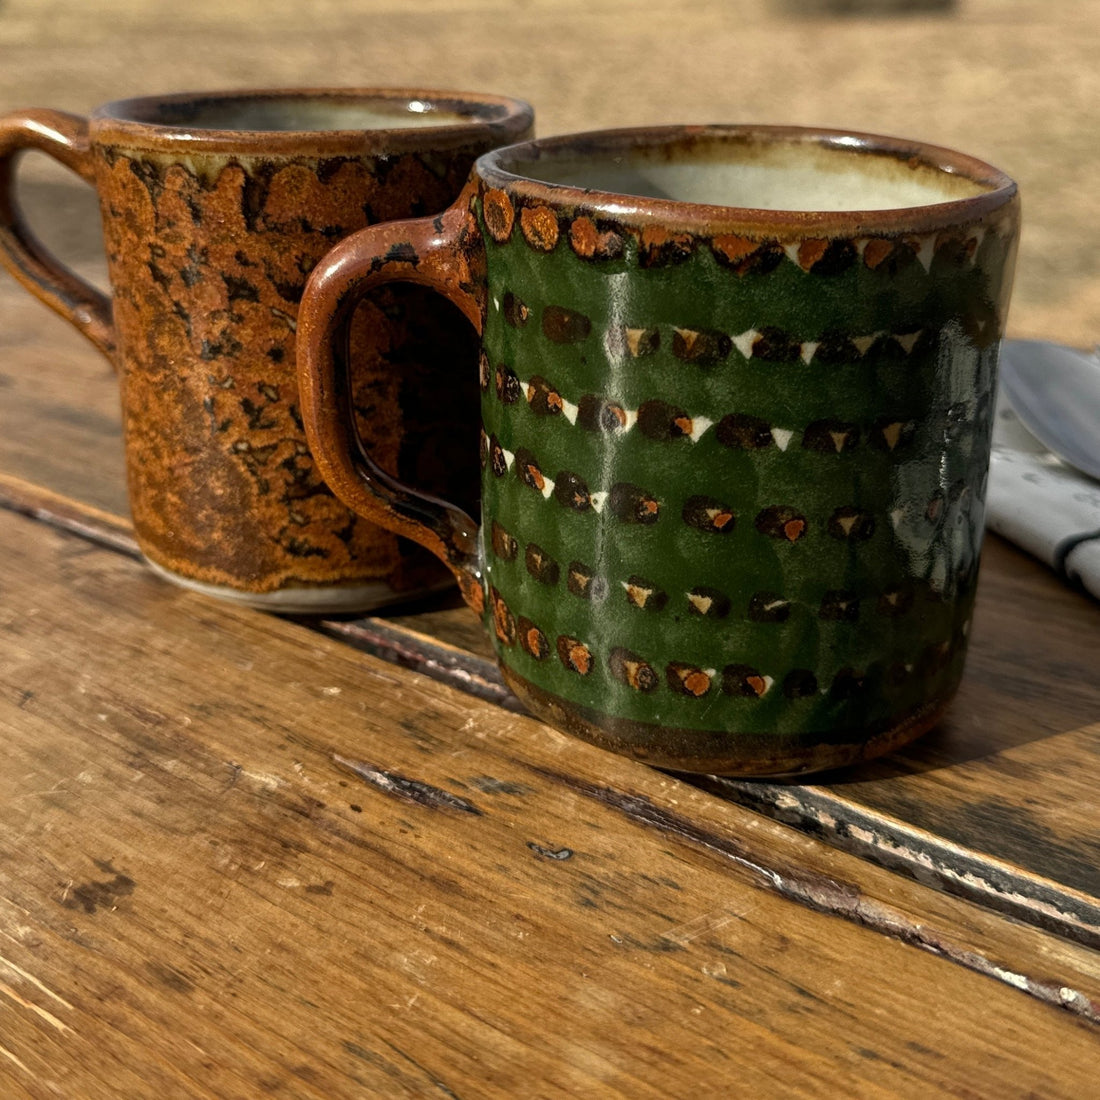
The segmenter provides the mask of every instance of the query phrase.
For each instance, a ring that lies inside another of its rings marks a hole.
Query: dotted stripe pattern
[[[581,260],[602,261],[620,259],[626,252],[629,239],[637,243],[639,267],[652,268],[684,262],[699,248],[708,248],[722,267],[740,276],[770,274],[785,263],[794,264],[804,272],[825,277],[837,276],[857,264],[893,277],[915,264],[928,273],[936,260],[962,266],[973,264],[989,227],[977,225],[925,236],[860,236],[849,239],[813,238],[789,241],[767,236],[760,238],[731,234],[702,238],[686,233],[676,233],[656,224],[640,230],[616,221],[580,213],[567,217],[542,204],[520,204],[518,218],[512,197],[503,190],[487,188],[481,196],[483,220],[491,238],[500,245],[511,241],[518,222],[520,237],[536,252],[550,253],[563,241]]]
[[[674,592],[666,591],[658,584],[638,574],[618,579],[602,575],[590,565],[578,560],[571,560],[564,566],[537,543],[529,542],[524,545],[494,519],[490,526],[489,547],[499,563],[520,563],[527,574],[541,585],[551,588],[563,586],[572,597],[598,605],[618,592],[622,592],[622,606],[652,613],[667,611],[717,620],[730,618],[734,601],[729,595],[712,586],[696,585]],[[826,589],[817,603],[811,604],[766,590],[757,591],[748,599],[742,620],[757,623],[787,623],[793,614],[809,613],[827,621],[856,623],[862,615],[873,614],[895,619],[919,610],[916,600],[916,586],[906,580],[879,590]]]
[[[644,359],[666,346],[678,361],[711,368],[728,361],[801,362],[805,364],[832,365],[858,362],[872,352],[875,358],[898,358],[910,356],[924,334],[920,329],[908,332],[876,331],[864,334],[825,333],[815,340],[802,339],[773,326],[751,327],[737,333],[675,325],[649,327],[617,325],[608,328],[602,339],[611,361]],[[543,335],[557,345],[577,344],[589,338],[593,324],[582,312],[548,304],[541,312],[538,323]],[[510,289],[500,298],[493,298],[492,306],[514,328],[522,328],[533,322],[534,311]],[[989,319],[980,319],[975,325],[980,329]]]
[[[934,493],[921,508],[900,504],[884,516],[850,503],[835,507],[825,519],[811,521],[805,512],[790,504],[778,503],[764,507],[750,517],[740,517],[732,504],[701,493],[687,497],[680,511],[680,520],[688,527],[718,535],[731,533],[741,518],[751,519],[753,528],[762,536],[794,543],[804,538],[816,524],[832,538],[855,543],[869,540],[885,521],[895,530],[903,524],[923,523],[929,536],[942,526],[948,515],[968,510],[974,498],[969,485],[958,479],[947,490]],[[579,474],[563,469],[550,477],[537,457],[527,448],[507,451],[495,436],[480,430],[480,466],[499,479],[512,473],[522,484],[545,499],[576,513],[606,514],[624,524],[655,525],[668,511],[656,494],[629,482],[617,482],[603,490],[593,490]]]
[[[729,412],[714,420],[659,398],[650,399],[633,408],[599,394],[586,393],[575,402],[566,399],[555,384],[539,374],[521,380],[513,369],[502,362],[492,370],[483,352],[481,362],[481,386],[483,393],[492,391],[504,406],[524,401],[536,416],[560,418],[569,424],[591,432],[620,433],[635,430],[658,443],[686,439],[697,443],[713,428],[719,442],[725,446],[746,450],[760,450],[773,446],[785,452],[795,436],[799,436],[802,448],[827,453],[848,452],[865,441],[871,446],[890,451],[911,441],[915,424],[886,415],[864,424],[836,418],[821,418],[802,427],[773,424],[763,418],[739,412]],[[966,406],[961,404],[943,409],[943,415],[956,418],[966,414]]]
[[[577,636],[561,634],[555,638],[527,617],[514,614],[496,587],[490,587],[489,609],[496,638],[506,649],[518,648],[539,663],[556,658],[569,673],[587,678],[601,665],[614,681],[646,696],[665,689],[678,696],[701,699],[716,691],[730,698],[760,700],[774,691],[791,700],[820,696],[839,701],[853,701],[870,682],[900,690],[915,676],[927,678],[945,671],[964,643],[970,627],[967,620],[956,639],[925,644],[916,660],[874,661],[861,671],[847,665],[825,679],[809,668],[793,668],[776,674],[745,663],[729,663],[719,670],[673,660],[665,663],[662,677],[660,664],[619,645],[600,655],[592,645]]]
[[[515,202],[506,192],[486,190],[479,206],[488,241],[489,290],[481,371],[488,616],[505,664],[543,691],[619,717],[683,728],[783,733],[894,722],[954,689],[965,650],[975,559],[958,537],[980,518],[981,479],[968,455],[982,450],[993,347],[998,334],[996,248],[1008,238],[997,221],[922,238],[784,241],[726,236],[698,237]],[[946,549],[946,563],[911,566],[902,546],[922,543]],[[963,373],[926,386],[960,348]],[[942,467],[928,457],[943,445],[953,452]],[[695,265],[685,283],[672,268]],[[758,276],[779,279],[774,293]]]

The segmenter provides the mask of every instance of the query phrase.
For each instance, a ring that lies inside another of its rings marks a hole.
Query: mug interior
[[[907,209],[971,199],[1001,188],[1006,180],[993,170],[956,153],[866,136],[779,129],[722,131],[717,128],[698,133],[690,130],[650,134],[623,131],[582,141],[562,139],[527,144],[487,155],[505,173],[552,186],[624,196],[749,210],[837,213]]]
[[[161,99],[132,100],[119,105],[115,117],[148,125],[212,131],[297,132],[413,129],[465,124],[473,120],[491,120],[505,115],[505,108],[489,103],[463,103],[431,97],[306,93],[284,93],[264,95],[172,97]]]

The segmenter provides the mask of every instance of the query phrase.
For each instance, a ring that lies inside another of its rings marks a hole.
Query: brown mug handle
[[[95,183],[87,119],[63,112],[43,109],[33,109],[0,117],[0,257],[10,272],[26,289],[67,320],[114,363],[116,343],[110,298],[59,262],[34,235],[14,198],[15,172],[20,155],[29,150],[41,151],[64,165],[94,187]]]
[[[349,508],[382,527],[419,543],[440,558],[454,573],[466,602],[480,614],[484,605],[477,522],[457,506],[409,486],[382,470],[369,454],[357,430],[352,409],[349,375],[349,323],[356,307],[367,293],[388,282],[408,282],[432,288],[457,306],[480,334],[482,327],[482,290],[477,273],[484,269],[484,249],[470,206],[471,186],[440,216],[380,224],[358,231],[337,244],[312,271],[300,304],[297,332],[297,366],[302,418],[312,456],[329,487]],[[475,384],[472,378],[458,380],[458,384]]]

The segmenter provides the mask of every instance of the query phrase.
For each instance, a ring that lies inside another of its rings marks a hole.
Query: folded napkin
[[[1052,567],[1071,584],[1100,600],[1100,483],[1055,458],[1025,427],[1001,396],[996,409],[986,511],[986,526]]]

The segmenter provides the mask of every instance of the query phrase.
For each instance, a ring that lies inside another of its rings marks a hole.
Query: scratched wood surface
[[[1093,779],[1100,747],[1100,609],[1007,544],[992,537],[987,546],[968,669],[959,698],[941,727],[920,742],[883,760],[810,785],[714,781],[708,788],[870,858],[1100,948],[1100,823]],[[70,511],[72,523],[121,550],[129,545],[115,378],[90,347],[7,280],[0,293],[0,502],[57,515]],[[321,628],[347,642],[423,671],[504,706],[516,706],[498,679],[487,642],[475,618],[453,596],[366,620],[326,623]],[[95,237],[76,216],[81,190],[73,184],[62,194],[60,222],[71,217],[69,245],[93,273]]]
[[[587,1096],[785,1095],[909,1096],[1082,1097],[1094,1088],[1100,1000],[1100,954],[913,883],[735,805],[290,623],[205,600],[160,583],[132,559],[10,513],[0,516],[0,745],[0,1081],[4,1097],[357,1097],[366,1095]]]
[[[683,782],[595,752],[511,711],[476,622],[452,600],[403,609],[383,618],[303,626],[208,604],[151,578],[131,559],[114,378],[89,346],[0,276],[0,666],[0,1096],[381,1095],[729,1095],[731,1079],[750,1095],[1093,1095],[1100,935],[1100,830],[1093,782],[1100,728],[1100,611],[1002,542],[988,543],[967,681],[945,726],[903,754],[809,785]],[[297,6],[203,0],[167,8],[137,0],[0,0],[0,111],[35,103],[80,111],[117,96],[192,87],[369,82],[487,88],[531,98],[545,133],[621,124],[726,120],[822,123],[914,135],[981,154],[1020,179],[1027,209],[1010,333],[1089,345],[1100,331],[1095,187],[1100,148],[1086,138],[1100,123],[1100,25],[1090,0],[964,0],[922,17],[799,18],[797,0],[659,0],[635,7],[612,0],[324,0]],[[34,225],[86,276],[103,279],[93,196],[61,170],[28,157],[23,191]]]

